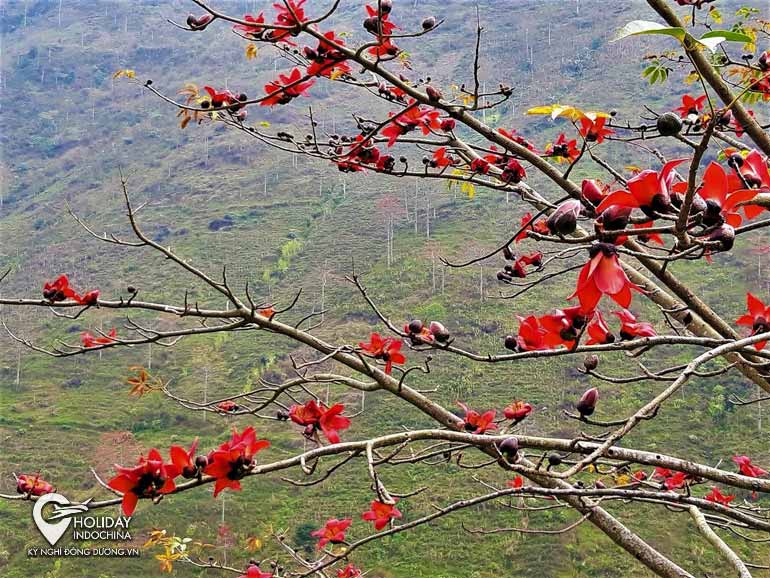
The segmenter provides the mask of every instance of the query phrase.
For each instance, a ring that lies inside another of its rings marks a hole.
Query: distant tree
[[[263,382],[247,393],[198,401],[180,398],[162,384],[147,386],[191,410],[291,422],[308,446],[294,456],[262,460],[268,445],[251,427],[235,432],[217,449],[199,453],[194,442],[170,446],[169,457],[154,449],[103,485],[118,496],[89,504],[89,509],[121,505],[131,515],[138,501],[213,485],[215,494],[238,490],[253,477],[295,470],[306,478],[296,486],[321,484],[354,460],[365,463],[372,489],[370,504],[337,503],[340,516],[309,532],[308,510],[299,512],[293,545],[286,533],[275,533],[285,556],[248,564],[246,576],[362,576],[351,561],[366,544],[486,503],[516,498],[533,517],[556,506],[573,508],[577,516],[556,534],[590,522],[652,573],[668,578],[694,575],[633,531],[633,515],[621,522],[604,507],[612,501],[658,505],[660,518],[672,512],[688,512],[698,530],[740,577],[750,576],[749,567],[715,531],[757,541],[770,530],[768,510],[748,501],[739,504],[731,492],[770,493],[768,473],[743,454],[709,465],[666,453],[664,438],[652,451],[633,447],[628,435],[650,420],[660,420],[668,404],[692,379],[736,373],[770,394],[770,310],[763,290],[747,294],[747,312],[737,320],[725,318],[673,272],[678,262],[697,262],[705,279],[719,268],[718,260],[751,232],[768,228],[770,134],[746,106],[770,101],[770,52],[756,49],[770,37],[768,25],[754,9],[740,8],[729,26],[709,0],[676,0],[683,13],[666,0],[646,0],[658,22],[632,21],[616,36],[653,35],[667,50],[649,61],[643,75],[652,85],[687,76],[691,91],[673,111],[646,106],[640,122],[619,122],[614,111],[585,111],[572,104],[546,104],[527,111],[564,123],[565,131],[550,144],[489,123],[514,92],[506,83],[485,90],[480,69],[481,11],[470,51],[474,67],[457,87],[441,86],[409,61],[443,21],[428,15],[419,26],[399,20],[396,1],[377,0],[365,6],[360,34],[344,34],[329,23],[341,2],[324,11],[301,0],[281,0],[266,12],[236,16],[219,11],[204,0],[192,0],[201,10],[176,26],[197,34],[226,23],[245,43],[247,59],[255,58],[261,45],[276,51],[276,75],[259,96],[227,89],[227,81],[200,88],[188,83],[176,99],[130,69],[116,72],[176,108],[182,127],[218,122],[288,154],[326,160],[341,171],[424,180],[427,191],[437,180],[455,184],[471,196],[479,189],[501,191],[530,211],[494,251],[445,266],[479,271],[479,296],[485,298],[483,261],[501,257],[505,264],[495,275],[512,300],[532,290],[550,291],[543,282],[578,275],[560,310],[520,314],[518,334],[499,337],[508,353],[469,351],[441,320],[404,319],[398,310],[391,317],[354,274],[348,278],[387,331],[331,343],[313,334],[315,313],[300,319],[292,310],[300,296],[283,306],[255,301],[248,286],[235,286],[226,273],[212,275],[145,234],[123,178],[123,191],[134,239],[100,234],[81,221],[87,232],[110,244],[149,248],[226,300],[224,308],[204,308],[182,296],[176,303],[160,303],[137,295],[110,301],[61,277],[47,281],[42,298],[1,297],[0,304],[13,308],[42,307],[79,316],[94,307],[126,311],[128,330],[82,333],[80,344],[65,343],[51,350],[11,334],[29,348],[60,357],[141,344],[171,345],[183,337],[262,330],[285,337],[316,357],[292,360],[294,372],[282,383]],[[600,383],[648,383],[654,391],[629,415],[608,415],[596,387],[588,388],[564,414],[594,433],[573,437],[523,435],[520,425],[535,409],[525,400],[514,400],[500,412],[463,399],[458,409],[445,407],[414,385],[414,376],[429,374],[432,355],[475,364],[518,363],[567,356],[586,356],[580,371]],[[409,496],[392,493],[381,475],[385,465],[440,464],[452,461],[461,467],[499,469],[511,475],[502,488],[488,483],[475,495],[420,512]],[[341,441],[352,419],[367,419],[328,399],[328,384],[390,395],[435,421],[433,429],[405,430],[402,423],[372,439]],[[348,131],[309,106],[307,137],[251,123],[263,108],[308,102],[324,81],[370,95],[372,107],[355,115],[355,126]],[[166,331],[140,324],[127,314],[136,309],[179,316],[179,327]],[[665,366],[631,362],[661,348],[693,353],[684,364]],[[609,151],[621,146],[638,155],[643,166],[651,152],[661,167],[621,167],[607,161]],[[602,353],[628,352],[627,373],[612,376],[598,369]],[[202,568],[221,568],[221,560],[202,560],[180,549],[160,559],[167,570],[178,560]],[[50,487],[36,478],[18,477],[19,494],[4,498],[34,500]],[[658,313],[655,325],[629,310],[635,299]],[[588,167],[603,178],[575,180],[574,175]],[[469,529],[476,534],[515,532],[520,528]],[[721,413],[721,390],[708,406],[713,416]],[[426,233],[430,238],[431,201],[425,197]],[[479,454],[476,466],[461,461],[472,450]],[[677,153],[669,160],[656,147],[665,144]],[[283,246],[286,269],[296,247]],[[762,401],[730,399],[734,408]],[[537,189],[528,185],[534,173],[545,184]],[[534,66],[533,47],[527,37],[527,61]],[[171,549],[170,537],[157,536],[157,543]],[[376,104],[389,107],[388,114],[378,114]],[[242,573],[245,563],[225,569]],[[307,553],[310,535],[317,546]]]

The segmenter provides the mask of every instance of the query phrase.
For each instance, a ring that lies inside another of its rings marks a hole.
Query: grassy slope
[[[554,283],[545,291],[512,302],[478,298],[478,271],[446,271],[442,290],[432,291],[430,252],[457,257],[490,248],[509,234],[522,209],[485,190],[472,203],[438,186],[340,175],[334,168],[301,159],[295,170],[289,158],[208,126],[176,130],[170,110],[132,86],[110,81],[113,70],[128,65],[169,93],[186,81],[221,83],[253,93],[274,73],[269,49],[247,64],[238,41],[223,27],[204,35],[189,35],[165,25],[162,18],[188,9],[144,3],[129,12],[128,5],[64,1],[60,28],[56,3],[29,4],[25,29],[22,4],[4,5],[3,116],[3,206],[0,216],[0,263],[17,267],[4,292],[35,294],[44,279],[66,270],[80,286],[98,286],[111,297],[133,283],[148,297],[177,299],[185,288],[199,301],[213,303],[211,293],[165,267],[161,260],[143,251],[118,250],[86,236],[65,213],[65,199],[98,230],[127,232],[116,187],[116,166],[127,170],[136,199],[153,201],[142,214],[149,230],[169,233],[166,242],[213,272],[226,263],[232,280],[242,285],[248,279],[259,295],[286,301],[299,284],[306,288],[296,318],[319,306],[321,271],[330,270],[325,302],[331,310],[319,334],[339,342],[353,342],[367,334],[372,318],[342,278],[354,263],[374,295],[393,316],[443,318],[464,345],[479,351],[499,351],[501,335],[515,327],[513,313],[540,311],[563,302],[572,282]],[[149,350],[113,352],[58,361],[23,351],[20,386],[15,385],[17,347],[6,338],[0,351],[0,471],[40,471],[68,495],[82,499],[98,493],[87,468],[95,463],[103,476],[124,451],[104,435],[129,430],[144,449],[201,436],[204,448],[221,440],[230,419],[191,414],[159,398],[128,399],[124,382],[130,365],[147,364]],[[643,89],[634,51],[605,43],[611,32],[643,7],[594,10],[584,1],[577,16],[573,4],[516,5],[496,1],[485,16],[488,82],[512,82],[517,95],[499,125],[526,127],[541,145],[556,133],[550,122],[520,118],[524,109],[553,99],[616,109],[632,117]],[[624,576],[644,574],[589,525],[559,536],[501,535],[482,539],[466,534],[459,525],[557,527],[576,518],[560,511],[529,515],[490,505],[360,551],[355,559],[375,576],[436,578],[454,576]],[[589,382],[563,361],[485,367],[437,356],[429,384],[442,384],[435,398],[448,404],[461,397],[480,407],[501,406],[515,397],[531,400],[538,409],[524,431],[569,436],[576,428],[558,416]],[[303,493],[275,477],[248,481],[243,492],[226,494],[224,515],[238,542],[227,550],[228,560],[244,563],[243,538],[288,526],[293,534],[332,515],[357,514],[370,500],[359,466]],[[209,395],[239,391],[261,375],[286,375],[291,344],[267,336],[242,334],[187,342],[172,350],[152,350],[152,369],[187,394],[201,396],[206,375]],[[765,464],[770,456],[757,431],[757,408],[728,414],[717,422],[706,411],[715,381],[692,384],[666,408],[665,419],[646,424],[628,443],[650,448],[659,447],[713,463],[744,450]],[[6,576],[143,576],[157,571],[149,553],[141,561],[66,561],[60,566],[24,558],[24,547],[40,545],[25,506],[0,501],[0,568]],[[739,310],[745,287],[757,288],[763,275],[745,241],[733,255],[720,257],[715,265],[679,265],[676,270],[730,318]],[[693,533],[687,517],[670,514],[663,526],[657,510],[613,508],[614,512],[691,569],[720,575],[719,562]],[[223,506],[203,491],[167,499],[159,508],[142,503],[133,526],[141,535],[153,526],[213,541]],[[430,492],[403,505],[407,519],[479,490],[479,486],[455,466],[386,470],[386,481],[396,492],[429,485]],[[436,62],[434,77],[467,82],[473,23],[470,12],[458,1],[424,55],[414,54],[415,69]],[[120,323],[106,311],[75,321],[52,319],[44,312],[10,312],[9,326],[49,343],[55,336],[74,339],[78,329]],[[348,439],[427,424],[423,418],[381,396],[370,396],[368,420],[356,420]],[[374,206],[385,194],[407,199],[411,217],[398,222],[394,266],[385,266],[385,225]],[[601,386],[603,412],[625,414],[659,386]],[[364,99],[355,95],[349,105],[319,85],[316,112],[323,123],[345,127],[345,114]],[[265,119],[302,135],[303,102],[285,109],[252,111],[253,121]],[[287,455],[301,444],[296,427],[259,427],[274,443],[269,457]],[[288,233],[304,243],[285,274],[265,282],[263,272],[274,269]],[[398,21],[416,23],[439,5],[422,2],[419,11],[404,6]],[[358,30],[361,10],[344,9],[339,29]],[[212,233],[207,224],[228,214],[234,218],[233,228]],[[426,192],[436,213],[428,243],[425,230]],[[732,375],[718,383],[746,395],[746,385]],[[669,104],[678,98],[666,88],[652,90],[653,99]],[[535,67],[530,72],[524,53],[525,38],[534,44]],[[482,270],[492,296],[496,261]],[[761,546],[741,548],[759,562],[766,554]],[[621,360],[608,358],[602,364],[608,374]],[[189,568],[177,567],[178,576],[196,575]],[[245,1],[233,11],[252,9]]]

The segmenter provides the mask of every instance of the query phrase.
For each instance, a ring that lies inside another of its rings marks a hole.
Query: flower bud
[[[518,351],[518,342],[516,337],[512,335],[507,335],[504,339],[504,347],[512,351]]]
[[[581,186],[581,194],[584,200],[590,203],[591,205],[596,206],[600,203],[603,198],[603,194],[601,189],[598,185],[595,180],[589,179],[583,179]]]
[[[448,341],[450,337],[450,333],[441,322],[431,321],[429,327],[430,332],[438,342],[444,343]]]
[[[518,439],[515,437],[509,437],[504,440],[497,445],[498,449],[503,456],[510,462],[513,462],[517,459],[519,446]]]
[[[432,86],[428,85],[426,88],[426,93],[430,101],[437,102],[441,99],[442,95],[439,90]]]
[[[547,227],[551,233],[564,236],[571,234],[576,230],[577,224],[577,219],[581,209],[580,201],[573,199],[564,202],[550,215],[546,222]]]
[[[591,388],[584,392],[577,404],[576,408],[582,417],[590,416],[594,413],[599,396],[598,388]]]
[[[436,25],[436,21],[435,17],[431,16],[426,18],[422,21],[422,26],[423,30],[427,31],[433,29]]]
[[[606,230],[621,230],[625,228],[628,222],[632,209],[630,208],[618,206],[611,206],[605,210],[597,217],[596,222],[601,225]]]
[[[731,250],[734,244],[735,236],[735,229],[730,225],[724,222],[723,224],[705,236],[699,238],[706,241],[719,241],[719,246],[718,250],[723,251],[727,251]]]
[[[591,371],[595,370],[598,366],[599,362],[599,358],[596,354],[592,354],[585,357],[584,362],[584,366],[586,370]]]
[[[452,118],[448,118],[441,121],[440,128],[442,131],[447,132],[453,131],[456,125],[456,121]]]
[[[409,333],[415,334],[419,334],[424,329],[424,325],[422,321],[418,319],[413,319],[415,320],[410,321],[407,327]]]

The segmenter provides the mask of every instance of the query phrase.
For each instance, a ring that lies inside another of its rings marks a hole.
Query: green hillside
[[[0,107],[0,269],[14,268],[0,287],[1,295],[38,296],[44,282],[66,272],[77,287],[98,287],[106,298],[128,297],[127,286],[138,287],[144,298],[181,304],[185,293],[202,305],[222,306],[222,298],[149,250],[119,247],[91,238],[67,212],[67,205],[96,231],[130,237],[117,172],[126,174],[146,231],[215,276],[226,266],[230,282],[243,293],[247,281],[257,301],[288,304],[301,286],[301,300],[288,317],[295,321],[315,310],[328,309],[318,335],[337,343],[356,343],[381,325],[344,276],[356,271],[384,312],[400,322],[415,317],[444,321],[462,346],[475,352],[501,352],[503,336],[516,329],[516,316],[561,305],[572,290],[574,277],[560,278],[513,301],[500,299],[495,273],[502,263],[495,258],[469,269],[443,269],[439,256],[457,260],[487,251],[509,237],[526,209],[497,191],[479,190],[473,200],[441,183],[340,173],[334,166],[277,151],[215,124],[179,128],[174,109],[133,84],[111,78],[116,69],[129,68],[169,95],[188,82],[223,86],[255,96],[285,63],[264,47],[253,61],[245,58],[242,41],[222,24],[195,35],[169,25],[166,18],[184,21],[191,4],[180,0],[135,2],[18,0],[0,4],[2,71]],[[272,444],[267,458],[285,457],[303,446],[298,426],[190,412],[159,394],[129,397],[130,366],[144,365],[181,395],[200,400],[245,391],[262,378],[278,381],[293,375],[289,355],[308,355],[287,340],[257,331],[185,339],[173,348],[139,346],[56,360],[19,346],[4,333],[0,335],[0,493],[14,493],[13,473],[39,472],[71,499],[108,498],[89,470],[111,477],[111,463],[130,463],[141,450],[200,439],[203,449],[223,442],[231,426],[254,425]],[[484,0],[480,3],[484,28],[482,81],[512,84],[515,95],[490,124],[521,131],[542,146],[567,126],[523,114],[531,106],[561,101],[619,112],[619,118],[636,120],[644,104],[672,108],[680,99],[682,83],[650,87],[641,77],[641,53],[660,49],[649,40],[607,41],[626,21],[650,16],[642,2]],[[353,559],[374,578],[568,578],[648,576],[645,570],[588,523],[569,533],[470,535],[460,526],[559,528],[577,520],[577,513],[560,509],[528,513],[491,503],[359,549]],[[280,552],[269,532],[285,528],[294,544],[315,546],[307,534],[332,516],[359,516],[372,499],[365,467],[358,462],[320,485],[299,489],[277,475],[246,479],[242,493],[226,492],[214,500],[208,488],[167,497],[157,506],[142,500],[134,517],[135,545],[142,545],[153,527],[212,543],[211,554],[237,567]],[[481,365],[435,353],[430,375],[415,375],[415,387],[439,388],[430,396],[452,408],[459,398],[479,408],[501,408],[514,399],[526,399],[537,408],[523,426],[525,433],[571,436],[580,429],[562,414],[590,384],[602,389],[601,413],[624,416],[659,389],[659,384],[608,385],[577,372],[581,358]],[[770,465],[763,404],[734,409],[726,403],[724,391],[747,397],[756,392],[735,372],[721,378],[696,380],[662,410],[663,418],[643,424],[623,443],[714,464],[741,452]],[[26,548],[42,544],[30,518],[30,503],[0,500],[0,575],[9,578],[128,578],[160,575],[154,550],[135,560],[27,559]],[[404,41],[415,71],[429,71],[435,83],[447,85],[471,81],[475,20],[473,2],[397,1],[399,21],[417,24],[430,13],[447,19],[427,43]],[[714,263],[678,263],[672,268],[730,321],[743,311],[746,288],[768,297],[768,256],[752,249],[768,243],[767,232],[742,237],[732,253],[717,256]],[[722,560],[695,531],[689,515],[609,501],[606,508],[697,576],[728,576]],[[485,490],[473,476],[502,485],[502,474],[443,464],[385,468],[382,473],[393,492],[430,489],[399,504],[407,520]],[[386,115],[387,107],[374,108],[365,93],[316,84],[310,100],[251,111],[249,121],[304,136],[309,104],[322,127],[353,132],[352,112]],[[49,348],[58,339],[75,342],[81,330],[123,328],[125,320],[109,310],[94,310],[75,320],[54,317],[47,309],[1,309],[2,318],[12,331]],[[354,421],[346,440],[430,425],[424,416],[378,393],[366,397],[367,415]],[[361,40],[364,11],[358,2],[343,2],[334,27]],[[768,545],[725,538],[748,562],[768,564]],[[688,361],[691,351],[680,349],[647,355],[649,367]],[[603,373],[629,374],[628,362],[619,354],[602,357]],[[395,206],[394,262],[387,262],[387,204]],[[173,576],[233,576],[176,563]],[[330,396],[356,410],[364,401],[352,392],[332,389]],[[253,12],[268,1],[223,2],[231,13]],[[613,163],[655,164],[650,154],[627,158],[613,148]],[[134,320],[170,328],[177,320],[137,313]],[[252,554],[245,549],[248,536],[263,537],[264,548]],[[544,179],[533,174],[529,184],[555,197]],[[642,313],[663,328],[660,316],[648,307]],[[363,537],[365,529],[358,520],[350,534]],[[479,463],[484,457],[468,452],[463,461]],[[217,537],[223,518],[230,534]],[[589,164],[575,178],[592,174]]]

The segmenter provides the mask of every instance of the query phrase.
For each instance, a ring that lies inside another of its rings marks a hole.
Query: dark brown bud
[[[517,459],[519,447],[518,439],[515,437],[509,437],[504,440],[498,444],[498,448],[500,452],[504,455],[509,462],[513,462]]]
[[[426,93],[431,102],[437,102],[441,99],[442,95],[439,90],[432,86],[428,85],[426,88]]]
[[[205,468],[208,464],[208,458],[205,456],[200,455],[202,456],[197,456],[195,460],[195,465],[199,468],[201,469]]]
[[[512,351],[518,351],[518,345],[517,338],[512,335],[507,335],[504,340],[504,347]]]
[[[408,325],[408,329],[409,333],[415,334],[419,334],[423,330],[424,326],[423,322],[419,319],[415,319],[410,321]]]
[[[577,200],[573,199],[564,202],[550,215],[546,222],[547,227],[551,233],[565,236],[575,232],[577,225],[577,219],[581,209],[581,203]]]
[[[598,366],[599,362],[599,358],[596,354],[592,354],[585,357],[584,362],[584,366],[586,370],[591,371],[595,370]]]
[[[551,466],[557,466],[561,464],[562,462],[562,458],[559,454],[555,453],[550,453],[547,458],[550,467]]]
[[[422,21],[422,26],[423,30],[427,31],[433,29],[436,25],[436,21],[435,17],[431,16],[426,18]]]
[[[598,388],[592,388],[583,393],[576,406],[577,410],[582,417],[590,416],[594,413],[599,396]]]
[[[436,340],[437,341],[443,343],[449,340],[451,334],[441,322],[431,321],[429,325],[429,330]]]

